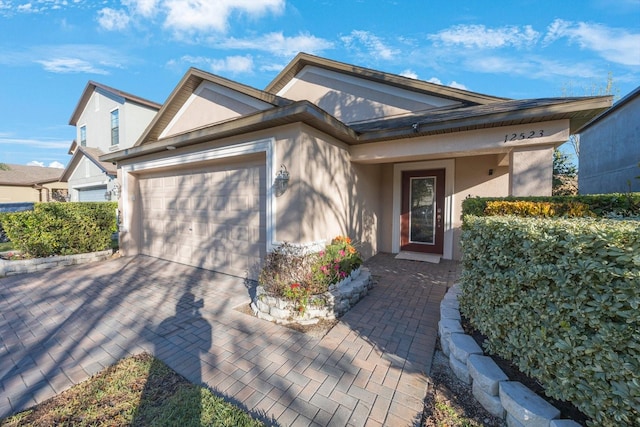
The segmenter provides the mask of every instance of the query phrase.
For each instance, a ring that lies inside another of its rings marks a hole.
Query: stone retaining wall
[[[297,323],[305,325],[317,323],[322,319],[332,320],[343,315],[354,305],[367,294],[373,285],[368,268],[360,267],[352,272],[350,276],[338,283],[330,286],[328,291],[319,295],[314,295],[309,298],[309,303],[303,316],[295,310],[296,306],[295,302],[286,299],[268,295],[262,286],[257,287],[256,296],[251,306],[257,317],[266,320],[284,324]]]
[[[106,260],[110,258],[113,254],[113,250],[109,249],[103,251],[74,255],[56,256],[44,258],[37,258],[25,260],[4,260],[0,259],[0,277],[5,277],[20,274],[35,272],[53,268]]]
[[[505,419],[508,427],[535,427],[539,426],[550,427],[580,427],[578,423],[572,420],[559,420],[560,411],[521,383],[516,381],[510,381],[507,376],[490,357],[484,356],[483,351],[471,336],[465,334],[460,322],[461,318],[459,310],[458,296],[460,292],[460,287],[457,283],[447,293],[440,304],[440,312],[439,333],[441,346],[445,355],[449,357],[449,364],[456,377],[467,384],[472,385],[472,392],[477,401],[492,415]]]

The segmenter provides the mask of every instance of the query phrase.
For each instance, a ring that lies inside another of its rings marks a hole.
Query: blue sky
[[[339,0],[135,0],[106,1],[63,0],[0,0],[0,162],[62,166],[70,160],[67,150],[76,133],[68,121],[88,80],[93,80],[162,104],[188,68],[192,66],[263,89],[299,51],[366,67],[497,96],[523,98],[590,95],[595,89],[604,87],[611,72],[617,96],[624,96],[640,84],[640,0],[589,0],[519,1],[449,0],[445,1]]]

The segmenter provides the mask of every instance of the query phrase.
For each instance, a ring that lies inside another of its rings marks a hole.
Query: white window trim
[[[88,139],[87,136],[87,124],[85,123],[83,124],[81,124],[78,128],[78,146],[82,147],[82,130],[81,130],[84,126],[85,130],[85,146],[86,148],[86,143]]]
[[[401,207],[402,183],[402,172],[416,170],[445,169],[445,207],[444,218],[443,259],[453,259],[453,253],[454,232],[452,219],[454,203],[454,193],[455,159],[449,159],[447,160],[440,160],[406,163],[395,164],[393,172],[393,202],[392,207],[393,211],[392,234],[392,253],[400,253],[400,229]]]
[[[274,240],[276,233],[275,215],[276,211],[276,198],[273,186],[274,174],[277,169],[275,151],[275,138],[268,138],[241,144],[211,149],[194,153],[185,153],[159,159],[139,162],[132,164],[126,164],[121,167],[122,177],[122,215],[123,219],[121,231],[129,231],[131,223],[130,210],[129,179],[129,174],[151,171],[159,168],[184,165],[192,163],[229,158],[264,152],[266,158],[265,169],[266,191],[266,206],[265,219],[267,252],[272,251],[277,244]]]
[[[121,123],[120,119],[121,117],[119,113],[121,108],[117,107],[112,109],[109,112],[109,128],[110,132],[109,145],[110,149],[112,149],[112,147],[118,147],[121,139]],[[113,145],[112,140],[112,129],[113,131],[112,124],[111,120],[112,118],[112,114],[114,111],[118,111],[118,143]]]

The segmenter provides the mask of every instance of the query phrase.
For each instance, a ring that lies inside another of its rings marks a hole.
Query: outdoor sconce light
[[[119,186],[118,182],[115,182],[113,187],[111,191],[112,197],[116,200],[118,200],[120,193],[120,184]]]
[[[286,167],[282,164],[276,176],[274,184],[276,196],[282,195],[286,191],[290,179],[290,175]]]

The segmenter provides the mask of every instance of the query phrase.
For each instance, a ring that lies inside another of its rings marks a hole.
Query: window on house
[[[80,127],[80,144],[82,147],[86,147],[86,125],[84,125]]]
[[[117,109],[112,111],[111,112],[111,146],[118,145],[119,141],[119,110]]]

